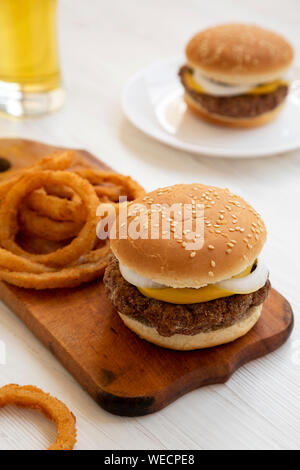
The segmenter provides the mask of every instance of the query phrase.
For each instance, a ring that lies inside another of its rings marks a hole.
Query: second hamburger
[[[273,32],[254,25],[234,24],[225,24],[207,29],[195,35],[188,43],[186,49],[187,62],[180,70],[179,74],[185,90],[184,98],[189,109],[198,116],[213,123],[234,127],[252,127],[268,123],[281,111],[288,93],[289,84],[286,73],[293,60],[294,54],[291,45],[281,36]]]

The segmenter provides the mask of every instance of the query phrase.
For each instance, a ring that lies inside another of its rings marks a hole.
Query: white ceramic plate
[[[178,78],[178,69],[184,62],[184,58],[165,61],[151,66],[132,76],[123,93],[123,109],[128,119],[139,129],[154,138],[173,147],[198,154],[203,154],[217,157],[240,158],[260,157],[283,153],[300,147],[300,100],[297,96],[297,90],[289,95],[286,106],[281,114],[272,122],[262,127],[249,129],[236,129],[224,128],[206,123],[189,112],[182,98],[183,94],[183,89]]]

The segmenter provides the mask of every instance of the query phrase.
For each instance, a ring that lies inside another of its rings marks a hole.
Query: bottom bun
[[[255,325],[261,315],[262,305],[249,308],[247,317],[231,326],[226,328],[222,328],[212,331],[206,333],[202,332],[195,335],[173,334],[175,335],[169,337],[161,336],[154,327],[147,326],[140,322],[118,312],[125,325],[143,339],[162,347],[177,350],[190,350],[208,348],[231,342],[244,335]]]
[[[278,106],[273,110],[252,118],[232,118],[224,116],[217,114],[210,113],[186,93],[184,95],[184,99],[190,111],[209,122],[215,124],[229,127],[238,128],[245,128],[261,126],[266,124],[273,120],[282,110],[285,104],[285,101]]]

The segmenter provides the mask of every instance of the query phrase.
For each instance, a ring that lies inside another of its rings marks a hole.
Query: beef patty
[[[235,295],[201,303],[180,305],[165,302],[149,298],[142,295],[136,287],[126,281],[120,273],[118,260],[113,255],[105,272],[104,281],[107,295],[110,300],[117,311],[149,326],[155,327],[160,335],[165,336],[171,336],[177,333],[189,335],[194,335],[200,332],[207,332],[221,328],[228,327],[247,317],[250,308],[262,304],[267,297],[270,287],[270,283],[268,280],[264,287],[253,293],[242,295]]]
[[[220,115],[232,118],[249,118],[258,116],[267,112],[270,112],[280,105],[284,100],[288,93],[288,86],[279,86],[273,93],[254,95],[248,94],[226,97],[219,97],[197,92],[188,87],[185,78],[187,72],[191,72],[190,68],[186,66],[182,66],[179,72],[179,75],[186,92],[202,107],[209,113]]]

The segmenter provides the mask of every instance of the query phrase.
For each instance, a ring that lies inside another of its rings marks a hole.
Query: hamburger
[[[272,120],[282,109],[288,93],[289,85],[287,77],[287,71],[293,60],[294,55],[292,46],[281,36],[273,32],[254,25],[236,24],[224,24],[207,29],[195,35],[188,43],[186,49],[186,63],[178,72],[185,91],[184,98],[189,109],[198,116],[212,123],[233,127],[249,127],[263,125]]]
[[[246,334],[258,321],[270,288],[267,270],[259,256],[266,239],[266,228],[258,213],[239,196],[232,194],[229,190],[201,184],[179,184],[174,186],[156,190],[128,205],[126,216],[119,215],[111,232],[111,259],[104,276],[105,292],[126,326],[142,338],[163,347],[180,350],[207,348],[230,342]],[[137,234],[137,226],[142,230]],[[126,235],[122,229],[125,225]]]

